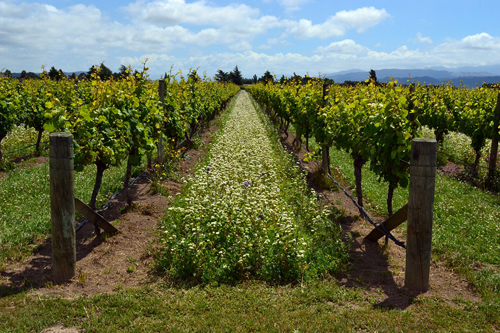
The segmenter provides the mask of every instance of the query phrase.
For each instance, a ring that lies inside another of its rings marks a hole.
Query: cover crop
[[[217,281],[226,282],[255,278],[278,283],[295,281],[335,272],[341,268],[346,257],[345,247],[340,239],[340,227],[329,218],[330,212],[319,207],[315,194],[308,189],[305,177],[297,163],[276,141],[269,138],[271,125],[259,116],[246,92],[240,92],[222,130],[211,147],[209,161],[197,170],[193,178],[189,180],[184,193],[168,211],[163,224],[163,252],[161,265],[174,276],[182,278],[193,277],[199,282]]]

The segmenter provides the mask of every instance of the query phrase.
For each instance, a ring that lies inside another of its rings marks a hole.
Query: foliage
[[[219,69],[217,72],[217,73],[214,78],[215,80],[216,81],[222,83],[226,83],[230,82],[230,73],[224,71]]]
[[[17,86],[16,81],[12,79],[7,76],[2,76],[0,79],[0,143],[14,126],[14,125],[18,124],[19,120],[17,112],[18,109],[19,97],[16,91]],[[0,146],[0,162],[2,159],[2,151]]]
[[[230,84],[226,86],[203,80],[183,80],[168,84],[167,107],[162,109],[158,93],[158,82],[149,81],[146,68],[134,76],[128,75],[118,80],[101,80],[99,67],[88,80],[80,81],[63,77],[59,81],[51,80],[45,72],[38,80],[25,79],[21,81],[0,76],[0,123],[1,135],[10,134],[6,144],[9,149],[19,149],[22,142],[27,143],[24,137],[28,136],[32,139],[33,131],[44,134],[55,131],[69,131],[73,134],[75,159],[75,170],[91,170],[96,174],[94,183],[87,178],[85,187],[94,186],[92,190],[77,195],[81,198],[90,197],[90,204],[95,207],[100,198],[99,191],[103,185],[107,194],[107,179],[103,176],[104,170],[113,170],[130,156],[129,166],[140,163],[145,154],[152,155],[160,137],[178,138],[183,136],[183,131],[190,129],[190,122],[197,124],[208,118],[225,105],[226,101],[238,91],[238,87]],[[24,256],[31,246],[42,234],[47,233],[47,214],[42,214],[34,223],[23,214],[32,214],[30,207],[20,208],[13,189],[4,183],[3,187],[10,188],[2,197],[11,199],[5,201],[8,209],[0,205],[0,219],[7,218],[9,223],[2,220],[0,246],[13,233],[19,232],[19,248],[5,248],[6,253],[20,252]],[[48,208],[47,199],[48,174],[35,174],[41,180],[47,183],[43,186],[31,180],[21,179],[26,182],[23,186],[35,186],[20,200],[29,205],[34,201],[43,203]],[[165,124],[173,124],[173,128],[180,128],[179,132],[171,131]],[[10,208],[21,209],[18,213],[11,215]],[[19,230],[25,223],[28,229],[34,231]],[[174,144],[171,140],[166,147],[172,149]],[[9,164],[1,162],[3,168],[10,168]],[[15,179],[14,174],[9,174],[6,179]],[[43,200],[36,194],[38,190],[44,196]],[[127,169],[123,174],[129,175],[131,170]]]

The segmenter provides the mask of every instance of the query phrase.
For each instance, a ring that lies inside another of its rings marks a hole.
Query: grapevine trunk
[[[362,174],[361,172],[362,168],[366,161],[364,160],[362,156],[358,154],[355,158],[354,161],[354,173],[355,177],[356,189],[357,198],[359,206],[364,207],[363,203],[362,190]],[[362,214],[362,210],[360,208],[360,214]]]

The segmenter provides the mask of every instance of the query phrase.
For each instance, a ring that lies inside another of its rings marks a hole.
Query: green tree
[[[49,71],[48,73],[48,77],[53,80],[57,80],[59,76],[59,73],[57,69],[53,66],[52,66]]]
[[[87,73],[87,76],[91,78],[94,73],[98,73],[99,78],[104,81],[110,79],[113,75],[112,71],[102,63],[101,62],[100,66],[95,65],[91,67]]]
[[[198,75],[196,70],[192,70],[188,75],[188,79],[192,81],[194,83],[198,82],[200,81],[200,77]]]
[[[109,80],[112,76],[113,73],[112,72],[109,68],[104,65],[104,63],[101,63],[100,68],[100,75],[101,80]]]
[[[268,82],[274,83],[274,77],[268,69],[259,80],[259,81],[267,83]]]
[[[124,78],[130,75],[131,71],[128,67],[122,64],[123,65],[120,65],[118,73],[118,77],[123,78]]]
[[[373,82],[375,83],[379,83],[378,82],[377,76],[375,70],[371,69],[369,73],[369,75],[368,79]]]
[[[2,76],[9,78],[13,77],[12,76],[12,74],[10,70],[6,69],[5,69],[2,74]]]
[[[242,85],[242,82],[243,78],[241,73],[238,68],[238,66],[236,66],[232,72],[230,74],[230,78],[231,82],[237,85]]]
[[[62,79],[62,78],[66,77],[66,76],[62,70],[63,69],[59,69],[58,72],[58,80]]]
[[[230,73],[226,72],[222,71],[224,70],[219,69],[214,77],[215,80],[220,83],[226,83],[230,82]]]

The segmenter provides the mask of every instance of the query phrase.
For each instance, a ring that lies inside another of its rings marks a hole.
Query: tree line
[[[38,74],[24,70],[20,74],[17,78],[24,79],[39,79],[42,74],[47,75],[51,79],[55,80],[59,80],[63,78],[68,77],[75,79],[86,79],[91,77],[94,73],[98,73],[99,77],[103,80],[116,79],[139,73],[137,70],[133,71],[128,67],[124,65],[120,66],[118,71],[114,72],[109,68],[102,63],[99,65],[94,65],[89,68],[87,72],[82,72],[77,75],[76,73],[68,74],[64,73],[62,69],[57,69],[53,66],[46,72],[42,66],[42,73]],[[14,77],[14,74],[10,70],[6,69],[2,72],[0,72],[0,76],[9,77]]]

